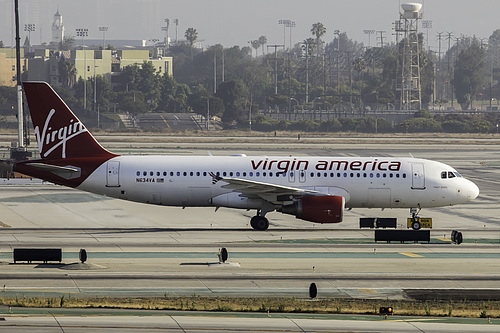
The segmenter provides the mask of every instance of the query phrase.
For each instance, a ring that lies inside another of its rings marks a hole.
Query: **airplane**
[[[464,178],[453,168],[440,162],[410,157],[365,157],[247,156],[243,154],[232,156],[147,156],[117,155],[103,148],[53,89],[46,82],[23,82],[24,89],[40,154],[40,159],[17,162],[14,169],[20,173],[76,189],[131,201],[157,205],[187,207],[224,207],[257,211],[250,221],[252,228],[262,231],[268,229],[270,223],[265,214],[275,211],[294,216],[298,219],[318,223],[342,223],[344,210],[356,208],[409,208],[413,219],[412,228],[418,230],[421,226],[417,216],[421,208],[448,206],[470,202],[478,196],[479,188],[472,182]]]

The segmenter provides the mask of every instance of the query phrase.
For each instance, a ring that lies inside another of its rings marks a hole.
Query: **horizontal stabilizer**
[[[26,165],[42,171],[50,172],[56,175],[65,179],[70,179],[77,178],[81,176],[81,169],[77,167],[71,166],[60,166],[52,165],[44,163],[36,162],[31,163],[26,163]]]

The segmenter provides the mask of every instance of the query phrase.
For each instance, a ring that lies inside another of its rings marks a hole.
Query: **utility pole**
[[[441,73],[441,46],[442,36],[443,32],[439,32],[437,33],[438,41],[438,65],[437,69],[436,78],[437,80],[437,76]],[[442,95],[440,91],[438,98],[440,100]],[[440,88],[439,90],[441,90]]]
[[[24,120],[22,98],[22,85],[21,70],[20,47],[20,43],[19,20],[19,7],[18,0],[15,0],[15,17],[16,39],[16,63],[17,85],[17,93],[18,115],[18,148],[24,148]]]
[[[275,44],[271,45],[267,45],[267,48],[274,48],[275,57],[272,59],[275,60],[275,95],[279,94],[278,93],[278,71],[277,64],[278,60],[277,53],[277,49],[283,47],[284,49],[284,45],[280,44]]]
[[[337,78],[337,89],[338,107],[338,111],[340,111],[341,104],[340,87],[340,33],[341,35],[340,30],[335,30],[334,33],[337,37],[337,57],[336,62]],[[325,92],[323,93],[326,93],[326,89]]]
[[[447,32],[448,48],[447,54],[448,56],[447,67],[448,89],[449,89],[451,104],[452,110],[453,108],[453,90],[451,86],[451,57],[450,53],[451,45],[451,41],[453,37],[453,32]]]
[[[214,86],[213,91],[214,95],[216,94],[217,90],[217,72],[216,55],[216,49],[214,48],[213,66],[213,74]]]

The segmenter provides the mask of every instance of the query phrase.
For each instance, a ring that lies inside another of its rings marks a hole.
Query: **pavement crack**
[[[183,328],[173,316],[170,316],[170,317],[178,326],[183,332],[186,332]]]
[[[56,322],[59,327],[63,333],[65,333],[64,329],[63,328],[55,316],[52,312],[49,312],[50,314]]]
[[[289,320],[299,328],[302,332],[306,333],[306,331],[292,319],[290,317]]]
[[[78,290],[78,292],[82,292],[75,280],[73,279],[72,275],[68,274],[68,276],[74,284],[75,286]]]

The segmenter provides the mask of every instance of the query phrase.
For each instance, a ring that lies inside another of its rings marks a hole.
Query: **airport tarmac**
[[[410,213],[406,210],[389,210],[359,209],[345,212],[345,222],[333,225],[323,225],[306,222],[278,213],[269,213],[270,227],[266,232],[253,231],[248,224],[255,212],[229,209],[160,207],[117,200],[48,184],[0,185],[0,286],[5,285],[5,296],[56,296],[67,294],[74,296],[118,296],[179,295],[280,296],[307,297],[309,284],[314,281],[318,286],[318,297],[398,299],[424,299],[437,295],[445,299],[463,298],[472,299],[500,299],[500,207],[499,203],[500,173],[500,151],[497,143],[440,143],[412,145],[402,143],[378,145],[364,142],[358,143],[292,145],[291,150],[275,149],[276,144],[259,148],[258,141],[244,151],[233,145],[207,143],[214,155],[245,153],[249,155],[270,155],[407,156],[410,152],[416,157],[433,159],[449,164],[478,185],[481,191],[480,196],[471,204],[422,210],[421,216],[434,218],[430,244],[398,244],[374,243],[372,229],[358,229],[358,218],[363,217],[398,217],[398,228],[403,228]],[[20,247],[55,247],[63,249],[63,265],[12,264],[12,250]],[[167,146],[150,146],[148,152],[159,153],[206,154],[206,148],[196,149],[187,145],[177,149],[174,143]],[[82,270],[67,269],[78,261],[78,250],[86,248],[92,269]],[[136,152],[141,143],[120,144],[111,145],[122,153]],[[217,264],[217,252],[222,247],[229,249],[229,264]],[[449,238],[452,230],[463,232],[464,242],[460,245],[452,244]]]
[[[470,333],[483,332],[498,332],[498,325],[494,323],[488,324],[487,319],[451,319],[431,317],[424,318],[394,317],[386,319],[382,317],[370,316],[275,314],[268,316],[264,314],[240,314],[234,313],[218,315],[211,313],[204,313],[194,314],[174,312],[156,311],[153,315],[151,311],[110,311],[100,310],[101,315],[94,315],[95,311],[81,310],[60,311],[56,310],[45,312],[45,316],[21,314],[17,315],[1,315],[6,321],[0,321],[0,328],[2,332],[15,333],[36,331],[41,333],[50,332],[150,332],[192,332],[207,333],[211,332],[242,333],[260,332],[264,333],[287,332],[306,332],[310,333],[337,332],[445,332]]]

